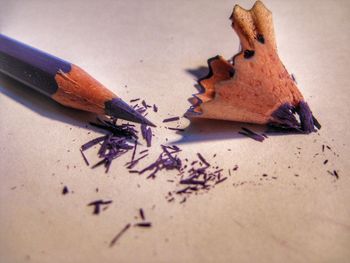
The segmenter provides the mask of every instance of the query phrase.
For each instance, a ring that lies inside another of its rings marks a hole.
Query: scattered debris
[[[237,132],[240,134],[248,137],[260,142],[263,142],[267,136],[265,134],[261,135],[254,132],[247,128],[243,127],[242,128],[243,131]]]
[[[130,228],[131,224],[129,222],[116,236],[112,239],[109,246],[111,247],[115,245],[115,244],[126,231]]]
[[[173,117],[165,119],[164,118],[163,123],[171,122],[176,121],[177,121],[181,118],[178,117]]]
[[[64,186],[62,190],[62,195],[65,195],[69,193],[68,187],[66,186]]]
[[[93,206],[94,207],[93,214],[96,215],[100,214],[101,210],[102,207],[104,211],[106,209],[107,209],[109,204],[113,203],[112,202],[112,200],[105,201],[101,200],[98,200],[91,202],[87,205],[89,206]]]

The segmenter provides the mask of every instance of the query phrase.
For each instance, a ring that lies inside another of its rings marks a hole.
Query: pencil
[[[19,42],[4,35],[0,34],[0,72],[13,78],[31,88],[40,92],[65,106],[99,114],[103,114],[130,121],[155,126],[155,125],[109,90],[78,66],[49,54]]]

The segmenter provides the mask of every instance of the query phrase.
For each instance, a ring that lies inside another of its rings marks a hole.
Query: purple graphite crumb
[[[136,140],[135,139],[134,149],[132,155],[131,162],[134,161],[135,156],[136,152],[137,146],[138,141]]]
[[[112,200],[105,201],[101,200],[97,200],[92,202],[91,202],[87,205],[89,206],[93,206],[94,208],[93,214],[98,215],[100,213],[102,205],[103,206],[107,207],[107,206],[112,203]]]
[[[147,178],[154,178],[157,172],[164,169],[169,170],[175,169],[180,170],[181,168],[181,160],[177,157],[176,153],[181,152],[180,148],[176,147],[166,146],[162,145],[163,152],[160,154],[157,160],[145,168],[140,171],[139,174],[142,174],[147,171],[152,171],[148,176]]]
[[[139,211],[140,216],[143,221],[145,220],[145,217],[144,212],[142,208],[140,208]]]
[[[292,105],[288,103],[283,103],[278,109],[273,112],[271,116],[275,119],[277,123],[282,125],[282,127],[291,128],[299,128],[299,124],[297,120],[294,115],[295,111],[295,109]]]
[[[144,108],[148,109],[146,108],[150,108],[153,107],[149,105],[144,101],[146,100],[142,100],[142,102],[141,102],[144,107]]]
[[[197,155],[201,162],[207,166],[208,168],[210,165],[200,153],[197,153]]]
[[[130,228],[131,224],[129,222],[111,241],[109,245],[111,248],[114,244],[115,246],[115,244],[126,231]]]
[[[151,146],[152,138],[152,134],[153,136],[151,128],[147,127],[147,125],[143,124],[141,126],[141,133],[144,140],[145,138],[146,144],[147,142],[147,147],[150,147]]]
[[[179,132],[183,132],[186,130],[181,128],[180,128],[166,127],[170,130],[179,131]]]
[[[152,132],[151,128],[148,128],[146,132],[146,138],[145,138],[147,143],[147,147],[151,147],[152,137]]]
[[[148,222],[142,222],[134,224],[135,227],[142,227],[146,228],[147,227],[151,227],[152,225],[152,223]]]
[[[311,111],[307,103],[301,100],[297,108],[297,111],[300,117],[301,124],[301,128],[306,134],[316,131],[314,127],[313,116]]]
[[[67,186],[63,186],[65,187],[62,189],[62,195],[65,195],[69,193],[68,187]]]
[[[271,116],[274,119],[269,124],[270,131],[293,132],[304,133],[308,134],[312,132],[316,132],[315,127],[319,129],[321,128],[321,125],[313,115],[307,103],[301,100],[296,108],[289,103],[282,104],[279,108],[272,113]],[[300,122],[297,120],[296,115],[299,115]]]
[[[148,153],[134,160],[131,160],[133,161],[127,163],[126,165],[128,165],[127,167],[128,169],[132,169],[139,161],[148,156]]]
[[[170,118],[165,119],[164,118],[163,123],[176,121],[180,119],[179,117],[172,117]]]
[[[85,162],[88,167],[89,165],[89,164],[88,160],[83,152],[83,150],[80,150],[80,151]]]
[[[146,138],[147,130],[147,125],[143,124],[141,124],[141,134],[144,140]]]
[[[266,137],[262,135],[256,133],[247,128],[243,127],[242,126],[242,130],[245,132],[240,131],[239,134],[246,136],[260,142],[263,142],[264,141]]]
[[[158,112],[158,108],[154,103],[153,105],[153,110],[154,112]]]
[[[86,143],[81,146],[81,150],[84,151],[99,143],[100,142],[104,141],[105,140],[107,136],[102,136],[97,138],[96,138]]]
[[[119,125],[116,123],[116,119],[112,118],[109,120],[102,120],[98,119],[99,123],[90,123],[94,126],[106,131],[106,135],[102,136],[88,142],[81,147],[81,152],[85,161],[87,165],[89,164],[86,157],[83,153],[83,151],[88,149],[95,145],[99,145],[98,155],[101,160],[91,167],[94,168],[104,164],[107,173],[113,160],[117,158],[136,147],[137,139],[138,139],[137,132],[132,124],[123,124]]]

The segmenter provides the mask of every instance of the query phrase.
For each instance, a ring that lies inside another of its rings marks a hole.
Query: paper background
[[[165,138],[183,148],[183,155],[193,159],[199,151],[210,161],[226,169],[238,164],[240,168],[232,177],[206,194],[191,197],[185,204],[168,203],[164,197],[168,191],[174,190],[174,185],[165,180],[175,178],[174,172],[162,173],[154,180],[128,173],[123,166],[129,155],[113,163],[110,173],[105,174],[102,168],[93,170],[85,165],[79,151],[80,145],[97,136],[98,132],[85,126],[92,115],[64,108],[0,74],[0,262],[274,262],[350,262],[350,193],[349,162],[350,86],[349,73],[350,55],[350,4],[348,0],[326,1],[263,1],[273,13],[280,57],[289,71],[295,74],[300,88],[323,127],[319,134],[304,135],[273,136],[261,143],[236,135],[242,124],[216,121],[200,122],[190,126],[182,136],[165,129],[161,122],[165,117],[182,115],[190,104],[186,101],[195,91],[195,77],[189,71],[206,65],[207,59],[218,54],[228,58],[238,50],[238,38],[232,30],[228,19],[235,3],[249,9],[254,1],[163,1],[159,0],[141,1],[22,1],[0,0],[0,20],[2,33],[77,64],[127,101],[139,97],[159,107],[159,113],[148,115],[158,126],[149,158],[142,163],[143,167],[157,157],[160,152],[159,144],[166,143]],[[143,208],[147,218],[154,224],[151,229],[130,229],[112,249],[108,247],[109,242],[126,223],[137,222],[138,208]],[[92,215],[92,208],[86,204],[97,199],[113,199],[112,205],[98,216]],[[327,169],[339,171],[339,181],[328,174]],[[74,192],[64,196],[60,194],[64,185]],[[321,152],[321,144],[331,145],[332,151]],[[187,127],[190,123],[185,119],[180,120],[181,127]],[[327,165],[322,164],[325,159],[330,159]],[[232,184],[248,182],[237,187]],[[94,161],[94,153],[87,155]],[[217,152],[215,161],[210,157]],[[260,180],[265,172],[269,176]],[[256,126],[243,125],[258,130]]]

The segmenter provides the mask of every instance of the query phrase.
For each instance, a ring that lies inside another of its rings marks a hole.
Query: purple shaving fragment
[[[116,236],[112,239],[109,246],[112,247],[120,238],[130,227],[131,225],[129,222]]]
[[[265,138],[265,136],[258,134],[244,127],[242,127],[242,130],[244,130],[244,132],[240,131],[241,132],[237,132],[240,134],[248,137],[260,142],[263,142]]]
[[[146,138],[147,130],[147,125],[143,124],[141,124],[141,133],[144,140]]]
[[[89,165],[89,164],[88,160],[83,152],[83,150],[80,150],[80,151],[85,162],[88,167]]]
[[[152,226],[153,225],[149,222],[140,222],[142,223],[137,223],[133,225],[137,227],[142,227],[147,228]]]
[[[339,179],[339,176],[337,171],[335,170],[333,170],[333,175],[337,178],[335,179]]]
[[[135,149],[138,137],[137,132],[132,124],[127,124],[117,125],[116,120],[112,117],[110,121],[106,120],[102,120],[98,119],[99,123],[90,123],[94,126],[104,130],[109,134],[97,138],[85,144],[81,147],[81,151],[83,155],[84,160],[88,165],[88,161],[82,151],[100,143],[100,147],[98,151],[98,156],[102,159],[92,166],[93,169],[99,166],[104,165],[107,173],[113,160],[119,157],[124,154],[130,150]],[[134,156],[133,154],[132,158],[133,160]]]
[[[153,106],[147,105],[148,104],[144,101],[146,100],[142,100],[142,104],[144,107],[144,108],[148,109],[146,108],[150,108]]]
[[[110,132],[114,135],[113,136],[126,138],[127,139],[132,139],[136,138],[137,140],[137,134],[136,136],[137,131],[135,130],[134,125],[126,124],[118,125],[115,123],[112,122],[117,120],[116,119],[112,119],[112,121],[105,121],[97,119],[102,123],[90,123],[91,125]]]
[[[204,163],[208,168],[210,165],[204,158],[200,153],[197,153],[198,158],[200,159],[202,163]]]
[[[101,209],[101,207],[105,206],[106,209],[108,205],[112,203],[112,200],[105,201],[101,200],[97,200],[92,202],[91,201],[88,205],[88,206],[92,206],[94,207],[93,214],[98,215],[100,213]]]
[[[147,147],[150,147],[151,146],[152,138],[152,131],[150,127],[147,128],[147,125],[142,124],[141,127],[141,133],[144,140],[145,138],[147,145]]]
[[[132,169],[139,161],[148,156],[148,154],[146,154],[126,164],[128,165],[127,167],[128,169]]]
[[[97,138],[96,138],[86,143],[81,146],[81,150],[84,151],[99,143],[100,142],[104,141],[105,140],[107,136],[102,136]]]
[[[168,146],[178,152],[182,150],[177,146],[175,145],[171,145],[173,146]],[[185,160],[186,160],[186,159],[185,158]]]
[[[154,112],[158,112],[158,108],[154,103],[153,105],[153,110]]]
[[[135,156],[136,152],[137,146],[138,141],[136,140],[134,145],[134,149],[132,155],[131,162],[134,161]]]
[[[65,185],[62,191],[62,195],[65,195],[69,193],[68,187],[66,186]]]
[[[135,110],[137,111],[137,112],[141,114],[145,112],[146,112],[147,109],[145,107],[141,107]]]
[[[319,130],[320,130],[322,126],[321,125],[318,121],[314,116],[312,116],[315,127]]]
[[[130,100],[130,103],[132,103],[140,100],[140,98],[138,98]]]
[[[150,147],[151,146],[152,138],[152,132],[151,128],[148,128],[146,132],[146,138],[145,138],[147,143],[147,147]]]
[[[183,132],[186,130],[181,128],[180,128],[166,127],[170,130],[171,130]]]
[[[165,119],[164,118],[163,123],[176,121],[180,119],[179,117],[172,117],[170,118]]]
[[[304,132],[308,134],[309,133],[314,132],[316,131],[314,127],[313,116],[311,111],[307,103],[301,100],[298,106],[297,111],[299,115],[301,123],[301,128]]]
[[[143,221],[145,220],[145,217],[144,212],[142,208],[139,209],[140,216]]]
[[[204,181],[197,180],[193,180],[185,179],[187,180],[182,180],[181,179],[180,184],[195,185],[205,185],[206,181],[202,180]]]
[[[275,119],[277,123],[271,123],[274,124],[279,128],[292,129],[299,129],[299,123],[295,117],[294,115],[295,113],[295,107],[288,103],[283,103],[278,109],[273,112],[271,116]]]
[[[286,132],[293,132],[304,133],[308,134],[317,130],[313,127],[320,129],[321,125],[313,115],[308,105],[305,101],[300,101],[296,108],[289,103],[284,103],[276,110],[270,115],[273,119],[269,124],[269,132],[275,131]],[[300,118],[300,122],[297,120],[296,115]]]
[[[174,154],[179,152],[180,150],[178,147],[174,148],[170,146],[166,146],[162,145],[163,152],[160,154],[157,160],[145,168],[140,171],[139,174],[142,174],[147,171],[152,171],[148,176],[147,178],[154,178],[157,172],[164,169],[169,170],[175,169],[180,170],[181,168],[181,160]]]

